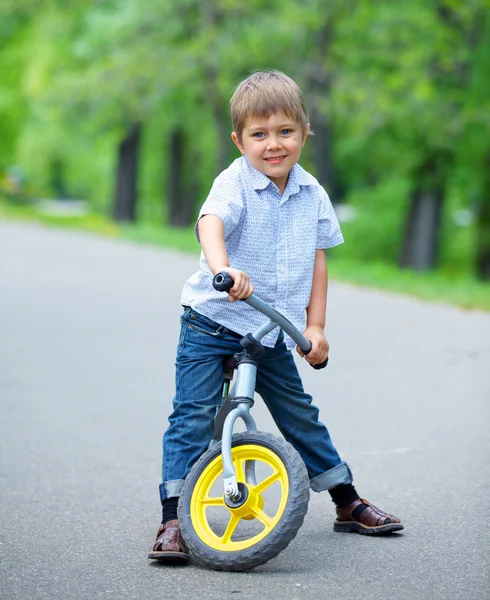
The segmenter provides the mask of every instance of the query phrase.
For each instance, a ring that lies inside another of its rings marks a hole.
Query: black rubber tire
[[[224,552],[211,548],[200,539],[192,524],[190,512],[190,503],[195,485],[205,468],[220,454],[222,444],[216,444],[201,456],[192,469],[185,481],[179,501],[178,514],[182,536],[187,544],[192,557],[202,565],[216,570],[231,571],[243,571],[252,569],[267,562],[283,551],[296,535],[302,524],[308,508],[309,496],[309,479],[306,468],[298,452],[284,439],[269,433],[259,432],[244,432],[233,435],[232,446],[252,444],[266,447],[278,456],[286,468],[289,482],[289,490],[287,502],[282,516],[276,525],[267,536],[251,547],[233,552]]]

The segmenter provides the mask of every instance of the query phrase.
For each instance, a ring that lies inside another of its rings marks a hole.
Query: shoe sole
[[[152,552],[148,555],[148,559],[157,560],[161,562],[165,562],[170,564],[187,564],[189,560],[189,556],[180,552]]]
[[[392,523],[384,525],[372,527],[368,527],[356,522],[343,522],[341,523],[334,523],[334,531],[338,532],[357,533],[368,535],[375,535],[391,533],[405,529],[402,523]]]

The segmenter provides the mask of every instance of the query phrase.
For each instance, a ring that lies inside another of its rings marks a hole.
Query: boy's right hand
[[[223,267],[215,271],[216,273],[223,272],[228,272],[234,282],[234,286],[231,289],[228,295],[231,302],[235,302],[238,300],[243,300],[249,297],[254,291],[253,285],[251,284],[249,276],[245,272],[229,267]]]

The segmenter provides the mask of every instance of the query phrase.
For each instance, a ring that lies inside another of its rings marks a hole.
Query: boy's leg
[[[160,487],[160,496],[162,501],[171,497],[178,497],[186,477],[195,462],[208,447],[213,435],[213,425],[216,409],[220,402],[223,382],[222,358],[233,354],[241,349],[239,342],[240,337],[192,310],[186,310],[183,317],[176,362],[176,392],[173,402],[173,411],[169,418],[169,425],[163,438],[162,483]]]
[[[367,501],[360,498],[352,484],[352,474],[347,464],[343,462],[333,444],[327,429],[318,419],[319,409],[313,405],[311,396],[305,393],[292,353],[287,350],[284,341],[280,338],[274,349],[267,349],[260,361],[257,377],[256,389],[268,407],[280,431],[301,455],[309,473],[311,489],[318,492],[328,490],[337,506],[338,518],[334,525],[335,531],[350,531],[362,533],[384,533],[400,530],[403,526],[398,518],[382,511]]]
[[[177,350],[176,369],[176,392],[173,402],[173,411],[169,419],[169,426],[163,438],[162,481],[160,488],[160,497],[163,507],[163,518],[153,550],[148,557],[169,561],[187,558],[186,550],[181,539],[176,518],[177,499],[180,495],[185,478],[196,461],[207,448],[213,435],[213,426],[216,409],[220,402],[223,380],[222,359],[240,350],[239,336],[190,309],[186,309],[181,319],[182,326]]]
[[[352,484],[352,474],[347,464],[343,462],[334,446],[327,428],[319,420],[319,409],[312,404],[312,397],[304,391],[303,385],[291,352],[287,350],[285,343],[281,336],[275,348],[267,349],[260,361],[257,376],[256,391],[260,394],[271,413],[276,424],[286,440],[290,442],[300,454],[307,468],[312,489],[318,492],[330,489],[342,484]]]

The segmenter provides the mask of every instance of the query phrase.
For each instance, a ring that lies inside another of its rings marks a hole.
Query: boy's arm
[[[325,361],[328,356],[329,349],[329,345],[324,332],[326,317],[326,313],[328,282],[328,272],[326,259],[324,249],[316,250],[313,274],[311,295],[309,304],[306,310],[307,316],[307,325],[303,335],[312,342],[312,351],[306,356],[306,360],[311,364],[317,364]],[[305,356],[301,351],[297,346],[297,350],[301,356]]]
[[[316,250],[310,300],[307,310],[307,327],[313,327],[317,326],[323,331],[325,327],[328,284],[328,271],[325,253],[323,249]]]
[[[208,265],[213,274],[223,271],[228,272],[234,280],[234,285],[229,294],[229,298],[233,302],[239,299],[243,299],[247,298],[252,294],[254,290],[248,275],[246,273],[230,267],[224,237],[224,225],[222,220],[217,216],[212,214],[208,214],[201,217],[198,224],[199,237],[202,249]]]

